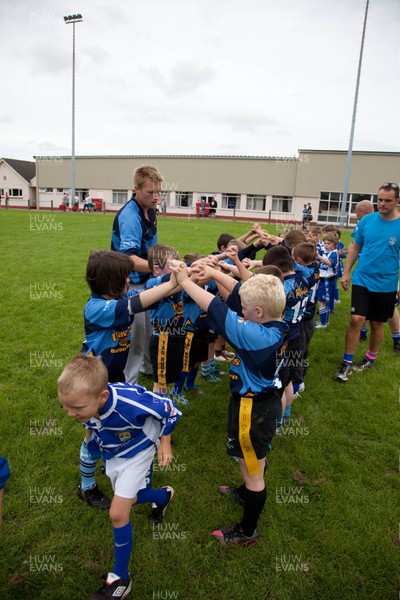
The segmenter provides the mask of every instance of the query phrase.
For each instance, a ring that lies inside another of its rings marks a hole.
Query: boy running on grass
[[[146,487],[146,475],[151,467],[157,444],[158,462],[160,466],[167,466],[173,458],[170,439],[170,434],[181,414],[169,398],[146,391],[142,386],[119,383],[109,384],[107,370],[100,358],[78,354],[67,364],[58,380],[58,393],[63,408],[70,416],[93,431],[101,446],[106,463],[106,473],[111,480],[114,492],[109,514],[113,526],[114,540],[114,565],[103,586],[89,600],[101,600],[126,597],[131,589],[131,580],[128,570],[133,538],[129,512],[134,504],[153,502],[153,522],[161,522],[167,507],[175,492],[169,485],[158,490]]]
[[[230,365],[231,396],[228,414],[228,430],[227,451],[229,455],[238,457],[243,483],[238,489],[221,485],[220,492],[232,496],[243,504],[243,516],[240,522],[232,527],[214,530],[211,535],[222,544],[247,545],[256,543],[258,537],[257,524],[266,500],[266,489],[264,480],[265,460],[268,446],[275,432],[276,422],[281,418],[280,381],[275,375],[277,355],[281,348],[286,327],[281,317],[286,301],[283,285],[278,278],[270,275],[255,275],[241,286],[240,294],[244,318],[228,308],[222,300],[203,289],[188,278],[186,267],[182,262],[181,266],[172,267],[178,282],[197,304],[207,311],[207,323],[230,343],[236,354]],[[205,269],[205,278],[210,276],[209,269]]]

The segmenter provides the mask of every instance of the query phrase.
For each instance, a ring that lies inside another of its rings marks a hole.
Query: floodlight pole
[[[346,217],[346,208],[349,182],[352,158],[352,154],[354,134],[357,109],[359,88],[362,62],[365,36],[369,4],[369,0],[367,0],[366,5],[362,37],[359,59],[357,78],[353,109],[352,121],[351,128],[348,151],[343,193],[341,203],[339,220],[340,226],[345,226],[347,220]]]
[[[82,22],[83,20],[81,13],[76,15],[64,16],[64,23],[73,25],[73,45],[72,68],[72,137],[71,160],[72,173],[71,194],[71,207],[72,209],[75,198],[75,23]]]

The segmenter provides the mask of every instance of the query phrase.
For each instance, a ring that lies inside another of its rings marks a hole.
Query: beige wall
[[[156,157],[99,157],[95,158],[76,158],[76,188],[88,188],[124,190],[132,188],[133,172],[135,168],[145,163],[149,163],[158,167],[165,177],[164,190],[186,191],[209,190],[210,193],[232,193],[293,195],[296,175],[296,161],[292,160],[285,161],[277,159],[194,158],[178,157],[174,158]],[[71,158],[61,158],[56,161],[39,161],[37,165],[40,187],[71,187]]]
[[[321,151],[313,151],[301,150],[299,156],[296,184],[296,196],[314,197],[319,199],[320,191],[336,191],[340,192],[343,190],[347,158],[347,152]],[[400,178],[400,154],[380,153],[359,153],[355,152],[352,156],[351,173],[348,192],[353,193],[366,193],[373,194],[377,193],[379,186],[386,181],[399,182]]]

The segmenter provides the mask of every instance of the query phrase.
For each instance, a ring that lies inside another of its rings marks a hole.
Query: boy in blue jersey
[[[142,165],[134,171],[134,192],[132,198],[120,210],[114,219],[112,232],[111,249],[128,255],[133,263],[130,274],[130,289],[143,290],[146,282],[150,276],[150,271],[147,259],[147,252],[157,241],[157,230],[156,207],[160,197],[163,177],[156,167],[149,165]],[[152,371],[148,348],[152,330],[148,312],[144,312],[134,321],[132,341],[125,369],[126,382],[137,383],[139,371],[150,375]]]
[[[324,251],[316,255],[316,260],[320,263],[319,282],[317,293],[317,298],[319,306],[319,310],[320,322],[315,325],[315,329],[324,329],[328,327],[331,309],[334,303],[337,273],[337,267],[339,262],[339,258],[337,249],[338,239],[337,235],[333,232],[329,232],[323,235]]]
[[[152,361],[154,386],[152,391],[167,393],[167,384],[175,383],[181,375],[183,360],[183,351],[185,335],[183,328],[183,309],[181,289],[177,287],[172,293],[151,306],[150,311],[150,318],[153,328],[153,334],[150,340],[150,356]],[[150,290],[171,279],[170,261],[179,258],[176,250],[168,245],[154,245],[149,251],[148,256],[149,266],[154,276],[147,281],[146,288]]]
[[[311,242],[305,242],[293,247],[292,254],[296,270],[301,270],[308,284],[308,298],[300,324],[301,371],[300,382],[293,385],[295,396],[304,389],[304,380],[308,365],[308,348],[314,332],[315,324],[316,297],[319,280],[319,265],[316,261],[316,250],[315,245]]]
[[[100,356],[107,369],[109,382],[125,381],[124,371],[131,340],[131,324],[135,315],[144,311],[149,306],[171,292],[176,282],[168,282],[151,290],[139,292],[134,290],[127,292],[131,262],[128,256],[112,251],[97,251],[90,254],[86,271],[86,280],[92,293],[84,309],[85,340],[80,351],[89,355]],[[96,462],[101,456],[100,450],[94,443],[88,446],[88,435],[81,445],[80,460],[81,483],[78,487],[78,496],[93,507],[105,510],[109,508],[110,503],[97,486],[95,478]]]
[[[213,530],[212,535],[220,544],[249,545],[256,543],[258,538],[257,524],[266,500],[266,490],[264,478],[265,456],[276,427],[276,421],[281,416],[281,404],[279,390],[281,382],[276,376],[276,357],[282,346],[284,333],[287,328],[281,318],[285,303],[285,294],[281,281],[272,275],[255,275],[239,288],[244,318],[230,309],[221,298],[214,296],[188,278],[186,266],[182,263],[180,267],[173,267],[178,282],[197,304],[207,311],[207,323],[217,332],[223,335],[235,351],[235,357],[230,364],[230,378],[231,396],[228,415],[228,432],[227,453],[238,458],[244,483],[239,489],[221,485],[220,492],[232,496],[243,503],[243,516],[241,522],[230,528]],[[211,269],[207,267],[204,272],[208,279]]]
[[[114,565],[103,586],[89,600],[104,600],[114,598],[125,598],[131,590],[131,581],[128,570],[133,540],[130,513],[132,505],[150,502],[154,504],[153,515],[155,521],[161,522],[167,507],[175,491],[168,485],[159,490],[146,487],[145,480],[157,447],[159,466],[167,466],[173,458],[170,439],[170,434],[181,414],[169,398],[146,391],[144,387],[121,383],[109,384],[107,370],[100,358],[78,354],[67,364],[58,380],[58,393],[63,409],[73,418],[90,430],[101,446],[106,463],[106,471],[111,480],[114,492],[109,514],[113,526],[114,542]]]
[[[308,283],[301,271],[295,271],[295,265],[289,252],[284,246],[276,246],[269,249],[263,259],[263,265],[275,265],[281,270],[284,277],[284,288],[286,296],[286,301],[283,319],[288,326],[288,330],[285,336],[285,344],[282,356],[282,364],[280,372],[280,377],[283,385],[282,390],[282,405],[283,419],[289,419],[290,417],[294,393],[293,384],[302,384],[302,355],[300,341],[300,325],[308,299]],[[280,419],[278,424],[278,428],[282,424]]]

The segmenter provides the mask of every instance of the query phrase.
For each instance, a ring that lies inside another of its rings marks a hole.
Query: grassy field
[[[238,466],[224,453],[229,376],[216,384],[199,381],[205,393],[183,409],[183,416],[174,435],[175,459],[168,471],[155,470],[156,485],[171,484],[177,493],[161,528],[152,528],[147,519],[148,506],[141,506],[131,511],[135,538],[131,564],[134,597],[138,600],[176,598],[180,600],[241,600],[248,597],[263,600],[330,600],[345,599],[386,600],[399,598],[399,521],[399,401],[400,357],[394,354],[388,328],[374,370],[354,374],[344,386],[332,379],[342,357],[345,326],[348,320],[349,294],[343,294],[329,329],[316,331],[310,350],[311,360],[305,391],[293,406],[291,424],[280,437],[274,439],[267,476],[268,499],[260,524],[261,542],[254,548],[221,548],[209,535],[212,529],[233,524],[240,515],[240,508],[217,493],[217,485],[239,483]],[[0,454],[7,457],[13,474],[5,490],[3,527],[0,542],[0,599],[46,600],[87,599],[113,564],[112,530],[107,513],[90,509],[76,496],[82,428],[61,410],[56,393],[56,380],[65,362],[80,349],[83,336],[83,308],[89,294],[83,277],[89,250],[109,248],[113,215],[0,211],[2,282],[0,324],[2,347],[0,386]],[[216,248],[216,238],[224,231],[237,235],[246,231],[246,223],[163,218],[159,222],[159,241],[176,246],[181,253],[197,251],[208,253]],[[109,481],[99,472],[99,487],[111,494]],[[361,358],[365,343],[360,343],[357,358]]]

